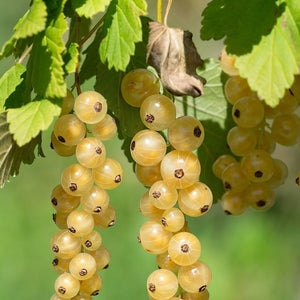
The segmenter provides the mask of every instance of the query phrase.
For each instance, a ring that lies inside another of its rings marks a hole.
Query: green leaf
[[[225,37],[224,43],[227,47],[227,52],[239,55],[250,52],[253,46],[259,43],[263,35],[268,35],[273,26],[276,24],[276,19],[282,11],[283,5],[277,6],[274,0],[250,0],[240,0],[236,1],[228,0],[214,0],[209,2],[202,14],[203,16],[201,32],[201,39],[206,40],[213,39],[218,40]]]
[[[47,8],[45,4],[42,0],[33,0],[31,7],[25,14],[18,22],[15,27],[15,31],[11,38],[6,43],[3,47],[0,53],[0,60],[5,57],[11,54],[14,47],[17,41],[21,39],[25,39],[32,36],[37,34],[45,29],[47,18]]]
[[[75,10],[80,17],[91,18],[91,17],[99,12],[101,12],[105,11],[105,7],[110,3],[110,0],[73,0],[72,5]]]
[[[62,12],[55,13],[45,31],[45,34],[37,36],[35,40],[28,65],[28,71],[30,74],[32,84],[36,93],[46,98],[63,98],[66,94],[66,85],[64,77],[64,62],[62,56],[63,51],[65,50],[65,46],[62,37],[67,28],[66,21]]]
[[[16,88],[23,80],[22,75],[26,70],[26,68],[20,64],[16,64],[7,71],[0,79],[0,113],[4,112],[4,107],[5,101],[16,89]]]
[[[239,70],[241,76],[247,78],[250,88],[257,92],[260,98],[264,99],[267,104],[273,107],[279,103],[279,99],[284,95],[286,89],[290,87],[294,80],[294,74],[299,74],[300,60],[300,27],[299,20],[300,8],[298,4],[297,11],[294,11],[295,6],[289,6],[289,3],[296,4],[296,0],[290,0],[286,6],[283,14],[278,18],[277,23],[273,28],[268,36],[263,36],[259,44],[254,46],[250,53],[237,57],[235,65]]]
[[[0,116],[0,187],[1,189],[8,180],[10,176],[16,176],[19,172],[21,162],[28,164],[30,164],[34,161],[35,157],[34,150],[38,144],[39,150],[39,154],[43,156],[41,148],[41,135],[39,135],[33,139],[27,144],[21,147],[19,147],[13,139],[9,131],[9,125],[6,119],[6,113],[2,113]]]
[[[146,55],[149,30],[147,25],[150,20],[151,19],[143,17],[142,19],[143,29],[143,41],[137,44],[136,45],[135,54],[131,59],[125,72],[118,72],[113,69],[109,70],[106,64],[99,61],[96,80],[95,89],[102,94],[107,100],[111,112],[118,121],[119,135],[120,138],[126,139],[126,137],[133,137],[137,131],[141,130],[144,126],[140,119],[139,113],[139,109],[128,105],[122,97],[120,90],[120,85],[122,80],[126,73],[133,69],[140,68],[146,68]],[[92,59],[92,54],[95,49],[95,45],[91,45],[90,52],[87,53]],[[99,43],[99,36],[95,38],[95,44]]]
[[[10,132],[14,135],[14,139],[20,147],[24,145],[30,141],[30,140],[38,135],[40,131],[45,130],[50,126],[52,122],[54,117],[60,114],[61,109],[58,105],[54,104],[48,100],[42,99],[44,100],[34,101],[29,103],[19,108],[13,109],[9,109],[7,115],[7,120],[9,123],[9,128]]]
[[[71,43],[67,50],[67,51],[64,56],[64,68],[67,74],[69,74],[73,72],[75,72],[77,63],[78,63],[79,54],[78,49],[78,44],[76,43]]]
[[[139,17],[146,14],[147,10],[147,4],[145,0],[112,0],[107,12],[107,15],[103,27],[104,25],[103,33],[105,37],[101,42],[99,50],[100,56],[103,63],[107,61],[109,70],[113,67],[117,70],[125,71],[130,60],[130,56],[134,54],[135,48],[135,43],[136,43],[142,40],[142,25]]]
[[[225,153],[229,153],[226,140],[226,136],[229,129],[234,126],[231,116],[231,106],[226,99],[223,90],[223,84],[226,79],[222,77],[224,75],[221,70],[219,62],[212,59],[207,59],[205,62],[205,70],[198,70],[198,74],[206,78],[207,83],[204,87],[204,95],[198,98],[186,97],[183,99],[178,97],[176,100],[177,105],[183,109],[184,113],[195,117],[200,120],[204,127],[205,133],[204,141],[197,151],[198,156],[202,167],[200,178],[200,180],[208,185],[212,191],[214,196],[214,202],[221,198],[222,193],[224,192],[222,183],[219,179],[215,177],[212,171],[212,165],[217,157]]]

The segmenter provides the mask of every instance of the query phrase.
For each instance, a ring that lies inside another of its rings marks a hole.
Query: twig
[[[161,23],[162,21],[162,0],[157,0],[157,21]]]
[[[169,0],[168,3],[165,13],[164,18],[164,25],[167,26],[167,20],[170,9],[172,4],[172,0]]]
[[[25,59],[32,49],[33,45],[32,43],[23,54],[18,61],[19,64],[21,64]]]

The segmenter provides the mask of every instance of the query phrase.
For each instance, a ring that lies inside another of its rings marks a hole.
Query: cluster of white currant
[[[119,185],[123,177],[123,170],[119,162],[106,156],[106,150],[102,141],[112,138],[116,133],[117,127],[113,118],[107,114],[107,104],[102,95],[94,91],[82,92],[74,101],[73,95],[69,92],[62,105],[62,114],[55,124],[51,139],[51,146],[60,156],[70,156],[75,154],[78,162],[67,167],[63,172],[61,178],[61,183],[54,188],[51,195],[51,202],[56,211],[52,218],[60,229],[51,239],[51,249],[55,256],[52,262],[55,271],[60,274],[55,283],[55,293],[50,300],[70,299],[75,300],[90,300],[92,296],[97,295],[102,287],[102,278],[96,271],[107,268],[110,260],[110,253],[102,244],[102,238],[99,232],[93,228],[103,229],[114,225],[116,217],[116,211],[110,203],[107,189],[113,189]],[[87,124],[89,124],[93,136],[87,137]],[[73,107],[76,114],[71,114]]]
[[[273,108],[265,105],[249,87],[247,81],[239,76],[239,72],[234,66],[235,58],[227,55],[224,48],[221,55],[221,66],[223,71],[231,76],[226,82],[224,89],[226,97],[229,103],[233,105],[232,110],[232,116],[236,126],[230,129],[227,135],[227,144],[231,151],[234,155],[240,157],[240,161],[238,161],[231,155],[223,155],[217,158],[213,165],[213,171],[216,176],[222,180],[224,187],[226,191],[221,198],[221,205],[226,213],[234,215],[239,215],[245,212],[249,205],[257,210],[264,210],[269,208],[275,203],[275,196],[274,189],[284,183],[288,175],[288,169],[283,160],[272,158],[271,154],[275,151],[276,143],[287,146],[295,145],[299,141],[300,135],[300,118],[294,113],[300,103],[300,76],[296,77],[295,83],[291,89],[287,91],[277,107]]]
[[[189,231],[185,215],[195,217],[205,214],[211,207],[213,200],[211,190],[203,183],[198,181],[201,169],[200,163],[197,157],[193,152],[202,144],[204,137],[204,130],[200,121],[190,116],[183,116],[176,118],[176,107],[171,99],[159,93],[160,89],[160,83],[157,77],[151,72],[145,69],[136,69],[126,74],[122,81],[121,90],[123,98],[129,105],[140,108],[140,116],[142,121],[147,128],[136,133],[131,142],[130,147],[131,155],[136,164],[136,175],[141,183],[150,188],[142,197],[140,201],[140,211],[148,220],[140,228],[138,239],[145,251],[156,255],[156,259],[159,269],[150,274],[147,280],[147,288],[149,299],[167,300],[172,299],[209,299],[209,294],[206,288],[211,282],[211,271],[205,263],[198,260],[201,252],[201,246],[197,237]],[[172,149],[167,154],[167,143],[160,132],[167,130],[167,137]],[[179,287],[179,296],[176,295]]]

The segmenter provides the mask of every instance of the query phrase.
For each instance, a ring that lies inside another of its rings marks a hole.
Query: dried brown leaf
[[[158,22],[150,22],[149,25],[150,31],[147,56],[147,63],[155,68],[159,75],[165,88],[171,93],[178,96],[189,95],[193,97],[197,97],[203,94],[203,86],[207,81],[196,73],[196,69],[203,66],[203,61],[200,57],[192,40],[192,33],[178,28],[170,28]]]

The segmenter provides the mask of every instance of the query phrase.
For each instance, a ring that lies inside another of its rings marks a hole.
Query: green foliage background
[[[286,149],[279,146],[274,156],[284,160],[290,168],[289,184],[277,190],[277,201],[274,207],[265,213],[250,211],[239,217],[227,217],[217,203],[208,214],[200,218],[190,220],[190,228],[199,238],[202,244],[202,252],[201,259],[211,267],[213,274],[213,280],[209,289],[212,300],[263,300],[267,299],[282,300],[300,300],[300,241],[299,237],[300,213],[299,190],[294,183],[295,174],[300,169],[299,152],[298,147]],[[50,203],[50,194],[53,187],[59,183],[61,171],[73,162],[74,158],[60,158],[49,147],[51,127],[44,136],[43,145],[46,158],[38,158],[32,166],[23,165],[17,178],[13,178],[0,193],[0,227],[2,231],[0,254],[0,299],[19,299],[26,300],[49,299],[54,290],[53,285],[57,276],[51,267],[52,255],[49,247],[51,236],[58,230],[51,219],[54,211]],[[124,167],[125,177],[121,187],[110,192],[111,202],[116,207],[118,214],[116,225],[110,229],[101,231],[103,243],[111,252],[112,258],[109,269],[100,272],[104,282],[103,289],[95,299],[147,299],[145,286],[146,278],[155,268],[155,257],[143,251],[137,240],[139,228],[145,220],[138,211],[139,200],[145,190],[137,181],[121,149],[121,142],[116,139],[106,144],[110,156],[118,159]],[[169,26],[176,26],[191,30],[202,57],[212,56],[216,58],[222,47],[222,42],[199,42],[200,14],[206,2],[190,1],[174,1],[169,21]],[[11,0],[10,2],[0,1],[0,46],[7,40],[16,21],[28,7],[28,1]],[[6,60],[0,64],[0,76],[9,67],[10,62]],[[84,89],[92,88],[87,81]],[[150,16],[155,18],[154,11],[150,11]]]

